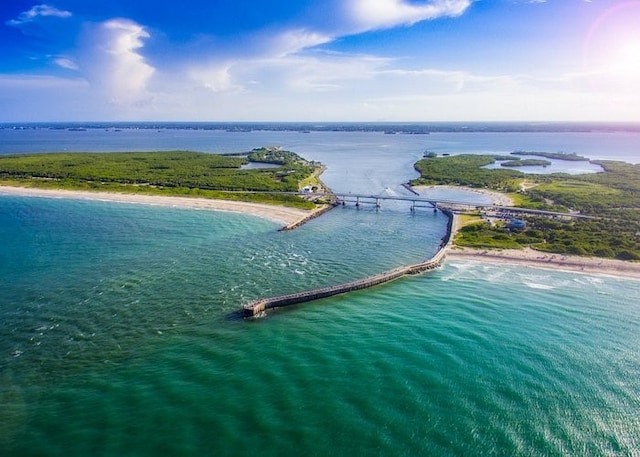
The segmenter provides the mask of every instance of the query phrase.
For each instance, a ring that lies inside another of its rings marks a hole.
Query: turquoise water
[[[445,232],[446,218],[426,210],[411,214],[406,204],[384,205],[381,209],[340,207],[292,232],[279,232],[273,223],[244,215],[128,204],[4,196],[0,198],[0,456],[241,455],[310,456],[519,455],[638,455],[640,440],[640,281],[453,260],[436,272],[398,280],[384,286],[270,312],[265,318],[246,322],[238,317],[241,304],[254,298],[336,284],[431,256]],[[314,133],[298,137],[309,140],[307,158],[326,161],[333,168],[326,180],[342,190],[399,192],[413,157],[422,153],[409,147],[409,135],[378,135],[397,144],[370,144],[344,134],[322,144]],[[74,135],[92,132],[68,132],[67,144],[73,144]]]
[[[0,205],[1,272],[0,349],[1,370],[0,447],[4,455],[399,455],[633,455],[640,445],[640,327],[639,282],[599,277],[451,261],[438,272],[400,280],[388,285],[269,313],[265,319],[244,322],[236,315],[241,303],[264,293],[273,294],[343,281],[428,256],[442,234],[443,216],[340,208],[292,233],[277,232],[274,224],[242,215],[108,203],[27,198],[1,198]]]

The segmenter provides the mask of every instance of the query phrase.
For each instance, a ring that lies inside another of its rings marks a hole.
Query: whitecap
[[[532,282],[525,282],[524,284],[529,287],[533,289],[547,290],[551,290],[555,289],[555,286],[547,284],[544,284]]]

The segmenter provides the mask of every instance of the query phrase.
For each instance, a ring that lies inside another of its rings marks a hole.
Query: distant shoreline
[[[303,221],[311,217],[318,211],[322,211],[323,207],[313,210],[305,210],[281,206],[247,202],[212,199],[174,196],[155,196],[139,194],[131,194],[111,192],[99,192],[32,188],[22,187],[0,186],[0,196],[7,195],[27,197],[56,198],[140,204],[170,207],[230,212],[246,214],[263,218],[287,227],[299,225]]]

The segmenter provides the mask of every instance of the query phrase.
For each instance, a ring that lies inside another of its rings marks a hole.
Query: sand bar
[[[46,189],[4,186],[0,186],[0,196],[7,195],[30,197],[58,198],[143,204],[172,207],[233,212],[247,214],[267,219],[287,226],[292,225],[313,215],[316,210],[310,211],[282,206],[256,203],[199,198],[172,196],[155,196],[139,194],[130,194],[110,192],[100,192]]]

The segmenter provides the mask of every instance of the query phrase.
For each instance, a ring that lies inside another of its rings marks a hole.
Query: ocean
[[[435,272],[402,279],[374,288],[270,312],[262,319],[244,320],[238,315],[242,304],[251,299],[340,283],[432,256],[446,230],[446,217],[425,209],[412,214],[404,203],[373,208],[340,207],[291,232],[278,232],[274,222],[240,214],[109,202],[1,196],[0,209],[0,455],[30,456],[261,455],[286,456],[545,455],[640,456],[640,280],[452,260]],[[640,134],[627,132],[531,132],[515,133],[445,132],[417,135],[359,132],[221,131],[174,129],[0,130],[0,154],[49,151],[190,149],[212,152],[235,152],[265,145],[279,145],[329,165],[323,180],[337,192],[406,193],[401,184],[416,175],[411,165],[428,149],[441,153],[509,152],[516,149],[575,152],[593,158],[639,161]]]

